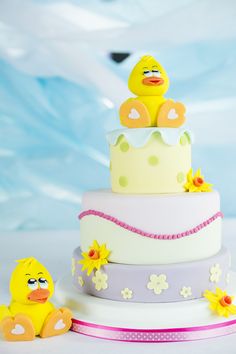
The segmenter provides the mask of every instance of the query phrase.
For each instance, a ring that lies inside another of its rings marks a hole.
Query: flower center
[[[194,185],[198,187],[200,187],[204,182],[203,178],[199,177],[195,177],[193,180]]]
[[[89,254],[88,252],[88,256],[92,259],[98,259],[99,257],[99,252],[98,251],[94,249],[90,249]]]
[[[220,299],[220,304],[224,307],[228,306],[232,304],[232,298],[229,296],[227,295],[225,296]]]

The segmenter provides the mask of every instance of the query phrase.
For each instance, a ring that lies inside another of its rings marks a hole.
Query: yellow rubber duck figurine
[[[34,339],[38,335],[43,338],[62,334],[66,332],[70,329],[72,315],[69,309],[64,308],[56,309],[52,303],[48,301],[54,293],[54,286],[52,278],[47,269],[34,258],[30,257],[17,261],[18,263],[12,274],[10,282],[10,292],[12,296],[10,306],[0,305],[0,327],[4,338],[9,341],[29,341]]]
[[[167,92],[169,85],[169,79],[167,74],[163,67],[158,63],[154,57],[147,55],[142,57],[132,70],[128,82],[128,86],[131,92],[135,94],[137,97],[126,100],[120,107],[120,118],[121,124],[129,128],[154,127],[178,127],[185,123],[185,108],[183,104],[179,102],[175,102],[170,99],[166,99],[163,95]]]

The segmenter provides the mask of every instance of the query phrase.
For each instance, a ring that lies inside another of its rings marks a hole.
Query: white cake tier
[[[236,315],[227,318],[213,314],[209,308],[209,303],[205,298],[180,302],[166,303],[130,303],[127,298],[127,303],[118,301],[114,301],[97,298],[93,296],[81,293],[73,287],[71,277],[69,276],[60,280],[56,285],[55,297],[59,305],[69,307],[73,313],[73,321],[72,330],[79,333],[106,339],[137,342],[160,342],[183,341],[202,339],[224,335],[236,332]],[[230,283],[227,289],[227,293],[231,296],[236,295],[236,275],[232,273],[230,279]]]
[[[163,264],[183,262],[203,259],[215,255],[221,249],[221,219],[219,194],[215,191],[208,193],[188,193],[153,195],[133,195],[115,194],[108,190],[102,190],[85,193],[82,203],[82,212],[80,216],[80,223],[81,229],[80,234],[82,251],[87,251],[95,239],[100,244],[105,243],[110,252],[109,262],[132,264]]]

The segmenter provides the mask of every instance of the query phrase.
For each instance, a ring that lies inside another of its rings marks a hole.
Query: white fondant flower
[[[215,283],[219,282],[221,274],[222,274],[222,271],[219,264],[214,264],[210,269],[210,280],[211,282],[215,282]]]
[[[192,296],[192,290],[190,286],[187,287],[183,286],[180,292],[181,295],[185,298]]]
[[[106,290],[108,286],[107,283],[108,275],[104,273],[99,270],[98,269],[95,273],[95,274],[92,279],[92,281],[95,285],[95,289],[98,291],[100,291],[102,289]]]
[[[155,275],[157,274],[152,274],[149,279],[150,279],[150,282],[148,282],[147,287],[148,289],[153,290],[156,295],[157,293],[157,295],[162,293],[162,291],[168,289],[169,286],[167,281],[166,280],[167,278],[165,274]]]
[[[226,283],[229,284],[230,280],[230,273],[227,273],[226,278]]]
[[[85,286],[84,285],[84,280],[82,276],[78,276],[78,282],[81,287]]]
[[[125,299],[131,299],[133,295],[133,291],[128,288],[124,288],[121,292],[122,297]]]
[[[76,263],[74,258],[72,258],[72,264],[71,269],[72,275],[73,277],[75,273],[75,269]]]

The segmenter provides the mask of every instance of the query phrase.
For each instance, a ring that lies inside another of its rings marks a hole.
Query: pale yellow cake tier
[[[166,133],[162,134],[158,131],[154,131],[149,135],[145,134],[148,139],[141,139],[145,143],[139,147],[140,143],[130,137],[131,129],[126,136],[124,133],[119,136],[114,144],[110,144],[111,168],[111,179],[112,191],[118,193],[176,193],[184,191],[184,185],[186,181],[186,176],[191,167],[191,139],[189,133],[185,131],[175,131],[175,139],[165,139]],[[167,133],[173,135],[173,130],[169,133],[167,129]],[[170,145],[169,140],[172,140]]]

